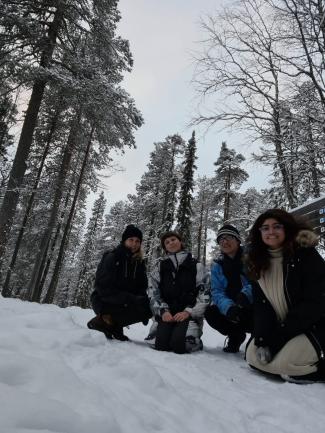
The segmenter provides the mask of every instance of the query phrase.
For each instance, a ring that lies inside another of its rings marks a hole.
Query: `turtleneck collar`
[[[283,249],[281,246],[280,248],[274,249],[268,249],[268,251],[270,255],[271,258],[282,258],[283,256]]]

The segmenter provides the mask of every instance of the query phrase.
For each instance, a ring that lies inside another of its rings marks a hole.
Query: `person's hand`
[[[181,322],[187,320],[190,316],[190,315],[187,311],[183,311],[178,313],[173,316],[174,321],[179,322]]]
[[[162,316],[161,317],[163,322],[173,322],[174,320],[174,319],[170,312],[166,311],[162,314]]]
[[[259,362],[263,365],[265,365],[269,363],[272,359],[271,351],[270,351],[269,347],[258,347],[256,351],[256,355]]]
[[[227,318],[232,322],[236,324],[238,324],[241,320],[241,309],[239,306],[235,305],[232,305],[228,310],[226,314]]]
[[[249,307],[251,305],[249,300],[247,296],[243,293],[241,291],[236,297],[236,303],[241,307],[246,308],[244,307]]]

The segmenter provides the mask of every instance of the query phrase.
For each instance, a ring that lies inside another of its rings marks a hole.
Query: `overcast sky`
[[[145,123],[136,134],[137,149],[129,150],[121,157],[114,158],[125,170],[103,180],[106,186],[105,193],[109,207],[117,201],[126,199],[127,194],[135,192],[135,185],[140,179],[146,168],[154,142],[162,141],[167,136],[178,132],[187,141],[190,137],[193,129],[186,126],[194,114],[195,104],[194,100],[195,92],[191,79],[194,67],[192,53],[199,50],[199,41],[204,38],[199,22],[201,17],[215,11],[220,5],[222,1],[212,0],[120,0],[119,7],[122,17],[119,27],[120,35],[129,40],[134,60],[134,67],[132,73],[127,75],[123,85],[135,100],[144,117]],[[243,135],[213,129],[204,136],[202,131],[195,127],[197,136],[198,158],[198,175],[212,175],[214,170],[213,162],[217,159],[222,141],[226,140],[229,147],[237,150],[248,156],[250,151],[246,146],[240,147],[245,141]],[[244,185],[244,189],[254,184],[258,188],[267,186],[267,180],[262,173],[265,169],[250,164],[245,167],[250,173],[250,180]],[[226,0],[227,4],[232,0]]]

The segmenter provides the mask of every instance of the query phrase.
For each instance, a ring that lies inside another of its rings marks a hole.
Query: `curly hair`
[[[295,239],[300,229],[309,228],[306,223],[296,220],[293,215],[284,210],[275,208],[276,209],[269,209],[258,217],[251,228],[248,238],[248,268],[252,278],[257,279],[260,277],[262,271],[267,270],[270,264],[270,256],[267,245],[263,242],[260,230],[260,228],[265,220],[270,218],[274,219],[280,223],[283,224],[285,233],[285,239],[282,245],[284,257],[290,257],[293,253],[296,246],[295,243]]]

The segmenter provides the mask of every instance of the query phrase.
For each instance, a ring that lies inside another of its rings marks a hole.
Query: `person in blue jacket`
[[[238,352],[246,337],[246,332],[251,332],[253,327],[252,292],[252,287],[244,272],[242,260],[243,252],[240,235],[237,229],[231,225],[224,225],[218,232],[217,239],[221,252],[221,257],[215,260],[211,269],[211,287],[212,303],[206,310],[205,317],[209,325],[218,331],[222,334],[227,336],[223,350],[224,352],[233,353]]]

